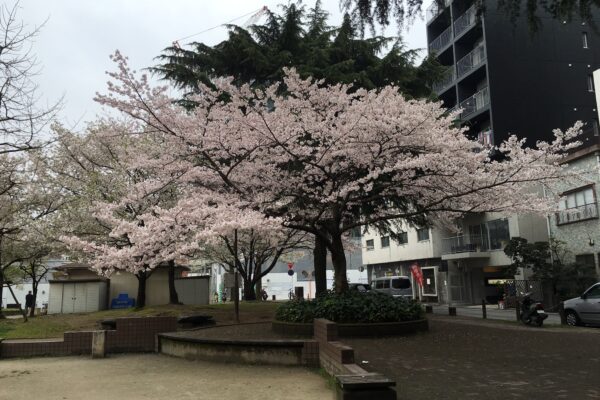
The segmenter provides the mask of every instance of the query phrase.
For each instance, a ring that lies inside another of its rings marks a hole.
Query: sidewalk
[[[515,309],[499,309],[494,305],[490,305],[486,307],[487,314],[487,318],[491,320],[495,320],[516,321],[516,313]],[[482,318],[482,308],[480,305],[468,306],[459,306],[455,306],[457,315],[458,316],[478,318]],[[560,317],[558,313],[547,313],[548,317],[543,323],[547,325],[560,325]],[[448,315],[448,306],[433,305],[433,310],[434,314]]]

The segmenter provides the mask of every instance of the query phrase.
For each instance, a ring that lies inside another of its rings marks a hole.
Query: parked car
[[[596,325],[600,325],[600,282],[598,282],[589,288],[579,297],[564,301],[564,305],[566,320],[567,324],[572,326],[585,324]]]
[[[371,286],[375,291],[391,295],[395,297],[401,297],[408,298],[412,299],[413,296],[411,280],[406,276],[388,276],[372,279]]]
[[[358,292],[365,293],[371,291],[371,287],[369,284],[361,283],[349,283],[349,289],[352,290],[357,290]]]

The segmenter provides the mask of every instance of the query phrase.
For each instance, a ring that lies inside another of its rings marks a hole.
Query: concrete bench
[[[381,374],[372,373],[368,373],[363,375],[336,375],[335,377],[337,384],[336,398],[339,400],[396,400],[396,392],[392,389],[397,383]]]

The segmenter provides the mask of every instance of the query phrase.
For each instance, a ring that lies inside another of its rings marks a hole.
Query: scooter
[[[548,316],[544,310],[542,302],[537,302],[531,299],[531,292],[523,294],[523,298],[521,304],[521,320],[524,324],[529,325],[535,325],[539,327],[543,326],[543,322]]]

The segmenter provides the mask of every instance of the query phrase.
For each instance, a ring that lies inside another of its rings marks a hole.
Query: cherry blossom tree
[[[152,186],[145,184],[153,172],[152,166],[147,163],[143,169],[133,165],[137,151],[146,152],[147,157],[152,157],[154,144],[145,138],[123,135],[126,128],[120,121],[107,119],[91,125],[85,135],[77,135],[67,131],[59,126],[55,127],[58,138],[57,145],[48,167],[54,171],[58,184],[62,186],[70,199],[69,205],[62,213],[64,230],[63,236],[67,238],[75,236],[83,242],[88,241],[107,249],[112,248],[121,249],[120,257],[97,269],[100,274],[108,275],[117,268],[133,273],[138,280],[138,306],[143,307],[145,303],[145,290],[146,282],[156,267],[162,263],[168,263],[174,273],[174,258],[165,258],[158,260],[166,251],[164,247],[155,251],[156,260],[151,263],[139,263],[137,258],[125,260],[125,252],[133,246],[127,231],[127,224],[145,224],[141,216],[151,212],[152,208],[167,204],[175,204],[177,190],[167,181],[154,180]],[[179,303],[173,282],[170,286],[170,300],[174,303]],[[68,242],[73,245],[74,239]]]
[[[448,114],[440,103],[406,99],[393,85],[375,91],[352,90],[346,85],[327,86],[322,82],[300,79],[294,70],[286,70],[286,94],[281,96],[278,83],[263,90],[235,86],[229,78],[214,81],[215,88],[203,87],[194,101],[199,105],[193,110],[184,110],[169,96],[167,88],[152,87],[145,76],[138,77],[127,65],[126,58],[117,52],[113,57],[119,67],[111,76],[108,94],[97,96],[98,101],[119,111],[132,121],[130,134],[159,136],[165,145],[164,158],[149,160],[181,171],[179,183],[190,187],[189,197],[206,190],[239,198],[239,206],[282,220],[285,227],[310,233],[320,239],[331,253],[337,291],[347,290],[343,236],[353,229],[366,225],[387,230],[396,219],[419,225],[449,224],[466,213],[501,211],[520,212],[546,212],[554,206],[552,200],[531,189],[534,184],[547,185],[564,178],[565,173],[558,164],[566,150],[577,144],[565,144],[579,133],[580,123],[565,132],[557,130],[552,143],[537,143],[537,148],[525,148],[523,140],[512,137],[497,146],[494,159],[481,144],[465,136],[465,129],[453,125],[457,112]]]

